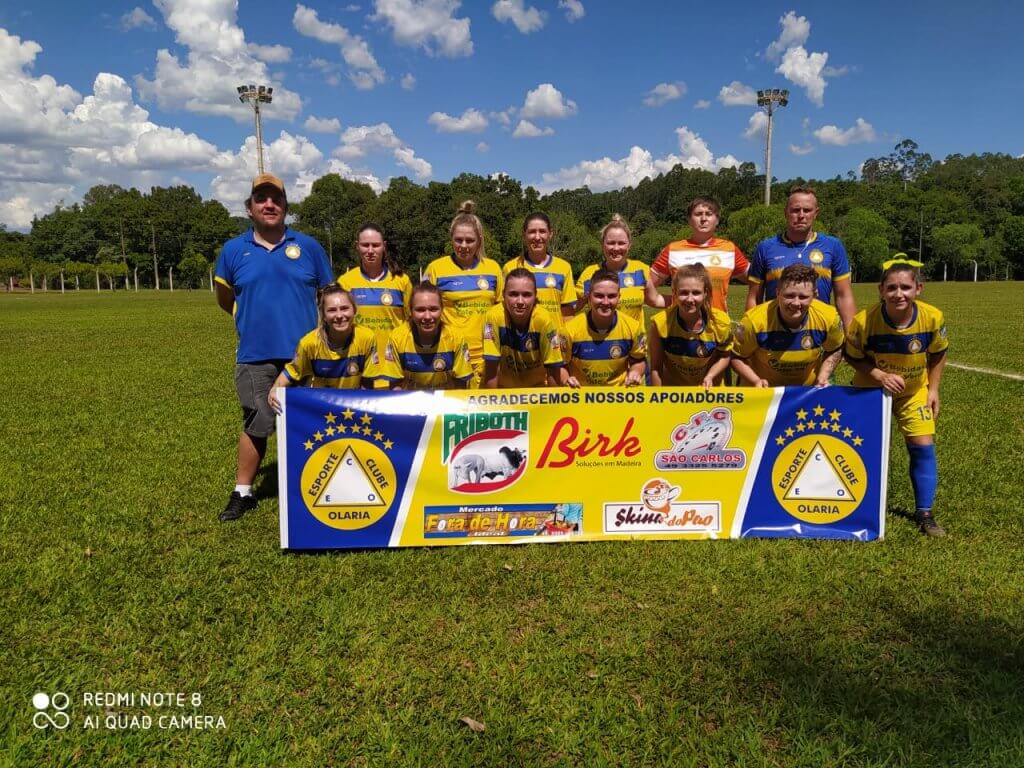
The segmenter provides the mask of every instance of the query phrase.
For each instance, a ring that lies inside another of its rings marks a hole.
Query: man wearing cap
[[[239,339],[236,362],[235,383],[243,414],[243,426],[239,437],[236,486],[219,518],[223,522],[237,519],[258,506],[251,487],[266,450],[267,439],[274,431],[275,415],[267,400],[271,386],[283,367],[293,357],[299,338],[317,326],[316,292],[319,288],[335,281],[325,252],[317,240],[286,227],[287,201],[283,181],[270,174],[261,174],[255,178],[245,206],[253,225],[249,231],[225,243],[217,260],[215,272],[217,302],[221,308],[233,315]]]
[[[746,309],[750,310],[756,305],[776,298],[776,286],[783,269],[793,264],[802,264],[812,267],[817,275],[817,299],[829,304],[835,291],[835,306],[846,328],[857,313],[851,285],[851,271],[844,245],[839,239],[813,230],[813,225],[819,211],[816,195],[811,187],[798,186],[790,189],[785,210],[786,232],[761,241],[753,253],[747,277],[749,284]]]

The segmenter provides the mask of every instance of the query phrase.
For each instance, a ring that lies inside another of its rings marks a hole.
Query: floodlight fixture
[[[254,111],[255,126],[257,146],[258,174],[264,174],[263,146],[260,103],[268,104],[272,102],[273,87],[263,85],[250,84],[236,86],[240,101],[251,105]]]
[[[757,105],[767,111],[765,163],[765,206],[770,205],[771,191],[771,153],[773,114],[776,107],[785,107],[788,103],[789,93],[787,89],[772,88],[757,90]]]

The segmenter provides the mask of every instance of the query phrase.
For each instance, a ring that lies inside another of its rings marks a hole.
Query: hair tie
[[[901,252],[894,254],[894,258],[886,261],[882,265],[883,271],[887,270],[893,266],[900,264],[916,268],[921,268],[925,266],[923,262],[909,259],[906,253]]]

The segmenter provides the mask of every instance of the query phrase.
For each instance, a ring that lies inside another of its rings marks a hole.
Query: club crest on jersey
[[[719,254],[713,252],[709,259],[709,263],[713,266],[717,266],[721,265],[722,260]]]
[[[922,343],[918,338],[914,338],[909,341],[908,348],[910,353],[915,354],[920,352],[922,348]]]
[[[824,255],[822,251],[817,249],[813,249],[809,255],[809,261],[815,264],[821,264],[824,259]]]
[[[444,358],[439,356],[434,358],[433,365],[433,370],[440,372],[446,370],[446,364]]]
[[[556,278],[552,275],[548,275],[545,279],[545,286],[548,288],[555,288],[557,284]]]
[[[483,277],[478,279],[476,284],[478,289],[482,291],[489,289],[489,283],[487,279]]]
[[[622,281],[623,287],[633,287],[635,284],[634,278],[631,276],[625,276]]]
[[[381,304],[387,306],[392,305],[394,301],[393,297],[389,292],[384,292],[381,296]]]
[[[301,255],[301,250],[299,246],[294,244],[291,244],[286,247],[284,251],[286,257],[290,259],[295,260],[299,259]]]
[[[708,349],[707,344],[701,343],[697,345],[696,352],[699,357],[706,357],[708,354]]]
[[[802,349],[807,350],[811,349],[814,345],[813,337],[809,334],[803,334],[800,341],[800,345]]]
[[[616,359],[622,356],[623,352],[621,346],[617,345],[612,345],[609,349],[609,358]]]
[[[356,375],[360,372],[360,368],[359,364],[355,361],[350,361],[347,366],[347,375],[352,376]]]
[[[733,430],[731,411],[726,408],[715,408],[708,411],[702,411],[692,416],[688,423],[677,425],[671,435],[672,448],[655,453],[655,466],[661,471],[677,471],[693,469],[740,469],[747,463],[744,450],[728,446]]]

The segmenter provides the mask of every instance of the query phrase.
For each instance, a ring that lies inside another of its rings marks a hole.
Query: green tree
[[[895,229],[880,215],[867,208],[854,208],[841,219],[837,232],[846,248],[856,280],[878,276],[881,271],[881,265],[893,252],[897,236]]]
[[[189,251],[177,265],[175,274],[183,287],[190,289],[202,286],[204,281],[208,279],[210,263],[200,254],[194,251]]]
[[[1024,216],[1015,215],[1007,218],[1003,223],[1000,234],[1004,245],[1004,254],[1014,270],[1019,272],[1024,269]]]
[[[932,249],[935,254],[937,261],[946,262],[953,270],[955,275],[957,269],[973,260],[977,260],[982,257],[982,245],[984,241],[984,234],[979,226],[975,224],[950,223],[933,229],[932,234]]]
[[[365,184],[345,179],[338,174],[330,173],[316,180],[313,184],[309,195],[301,203],[291,206],[290,210],[295,216],[296,228],[316,238],[327,250],[332,267],[335,263],[335,248],[339,248],[339,256],[355,241],[356,231],[361,224],[370,204],[376,197],[372,188]]]
[[[751,254],[759,241],[779,233],[784,227],[785,218],[784,211],[784,204],[774,204],[770,206],[755,205],[740,209],[729,214],[724,225],[721,229],[723,235],[734,242],[745,254]]]

